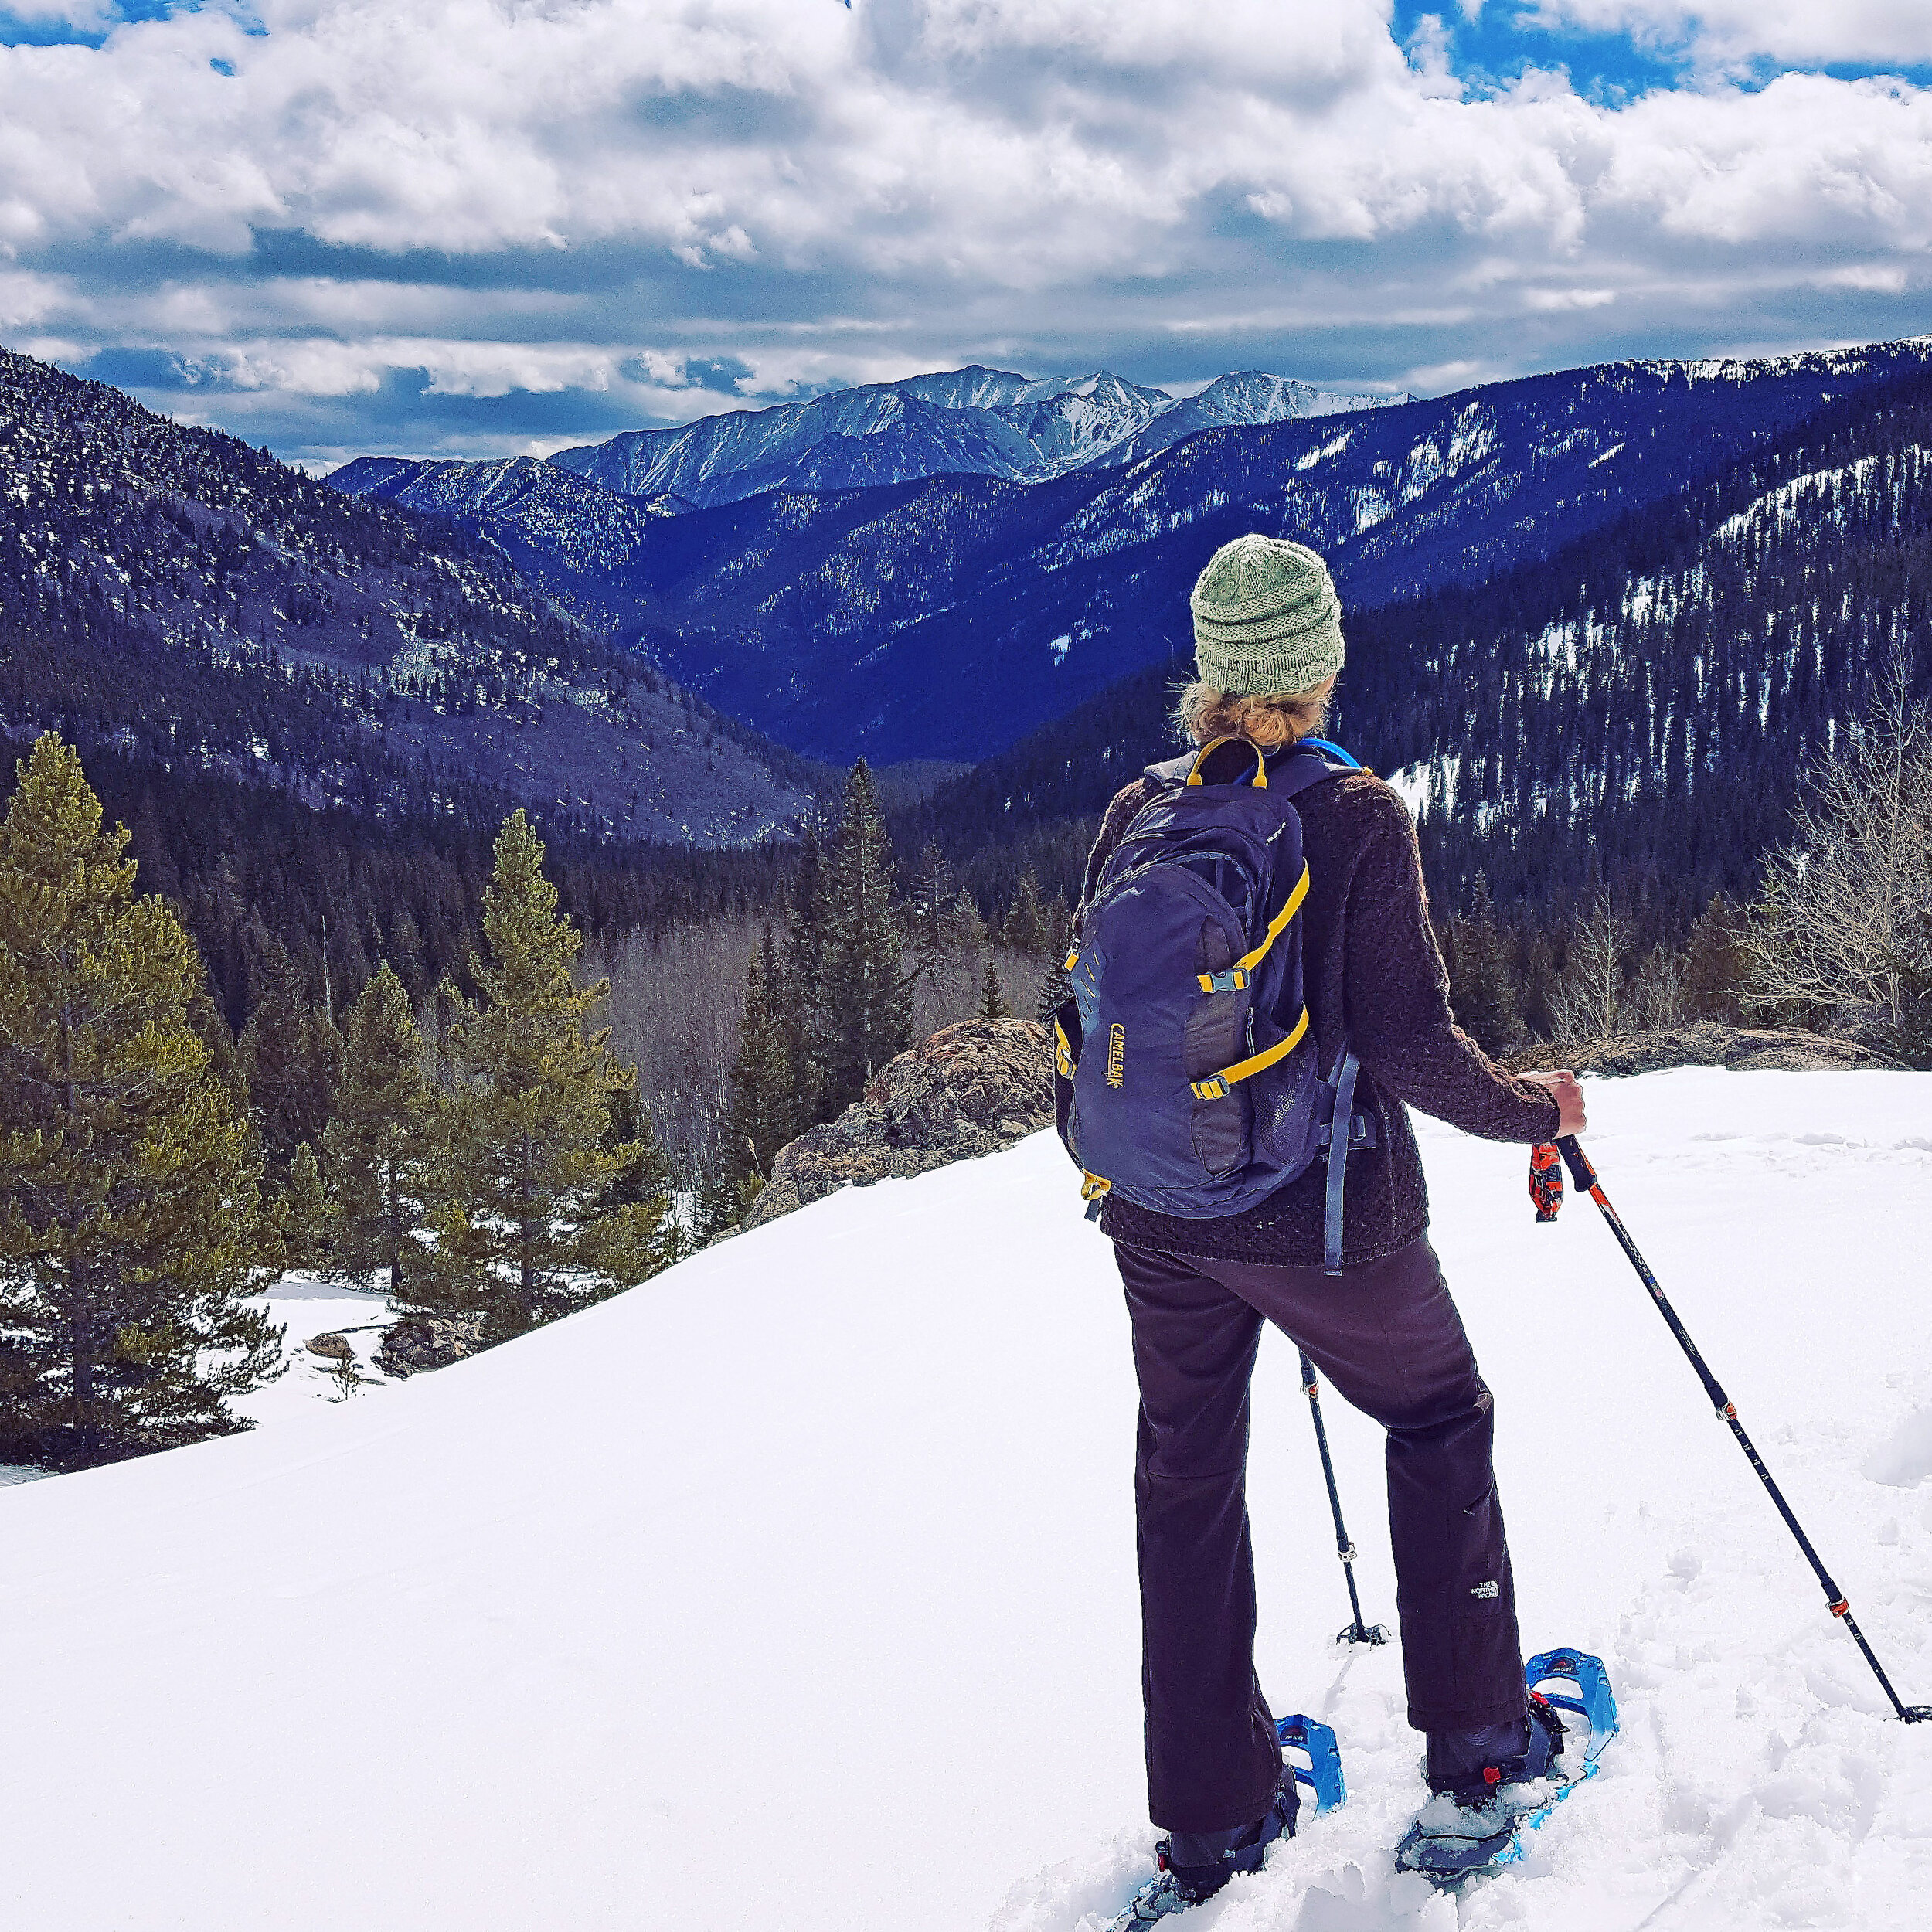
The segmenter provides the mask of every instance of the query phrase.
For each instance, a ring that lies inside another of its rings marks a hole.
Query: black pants
[[[1255,1574],[1244,1493],[1251,1374],[1264,1318],[1298,1343],[1339,1395],[1385,1427],[1390,1519],[1410,1723],[1427,1731],[1502,1724],[1522,1716],[1526,1703],[1509,1558],[1492,1470],[1493,1408],[1432,1247],[1420,1239],[1390,1256],[1347,1267],[1338,1280],[1317,1268],[1234,1263],[1114,1245],[1130,1311],[1141,1397],[1135,1486],[1150,1817],[1170,1832],[1207,1832],[1259,1818],[1270,1805],[1281,1767],[1274,1723],[1253,1670]]]

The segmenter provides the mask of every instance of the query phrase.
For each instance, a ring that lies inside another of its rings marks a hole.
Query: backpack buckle
[[[1206,1101],[1226,1097],[1229,1090],[1227,1082],[1219,1075],[1190,1083],[1192,1090],[1196,1097]]]
[[[1246,990],[1250,982],[1250,975],[1244,968],[1236,966],[1221,972],[1196,975],[1202,991],[1206,993],[1233,992]]]

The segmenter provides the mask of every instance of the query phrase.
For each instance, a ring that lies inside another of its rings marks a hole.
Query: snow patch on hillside
[[[1719,548],[1762,529],[1780,533],[1802,520],[1808,522],[1838,513],[1832,499],[1840,493],[1849,495],[1858,492],[1877,466],[1892,459],[1872,456],[1829,469],[1809,472],[1767,492],[1716,527],[1705,541],[1708,547]],[[1914,471],[1920,467],[1921,451],[1910,451]]]

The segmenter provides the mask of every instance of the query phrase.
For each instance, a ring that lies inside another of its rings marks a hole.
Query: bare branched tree
[[[1686,984],[1687,963],[1683,956],[1662,945],[1646,956],[1631,992],[1631,1002],[1637,1023],[1646,1030],[1665,1030],[1685,1026],[1692,1015]]]
[[[1624,1029],[1631,1016],[1629,995],[1624,981],[1624,962],[1631,944],[1632,926],[1604,894],[1598,897],[1587,920],[1570,944],[1566,966],[1550,996],[1549,1008],[1556,1043],[1566,1046],[1608,1039]]]
[[[1755,990],[1773,1009],[1792,1019],[1866,1022],[1895,1036],[1907,1028],[1913,992],[1932,971],[1932,719],[1910,693],[1908,665],[1895,657],[1867,713],[1844,733],[1834,752],[1814,773],[1793,811],[1793,838],[1767,858],[1764,892],[1754,910],[1751,951]]]

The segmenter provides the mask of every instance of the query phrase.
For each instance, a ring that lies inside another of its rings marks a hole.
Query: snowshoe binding
[[[1597,1770],[1599,1755],[1617,1730],[1615,1703],[1600,1659],[1573,1649],[1539,1653],[1525,1668],[1529,1701],[1527,1738],[1521,1750],[1456,1777],[1434,1781],[1434,1793],[1396,1850],[1396,1869],[1417,1872],[1441,1887],[1454,1887],[1522,1858],[1522,1834],[1540,1827],[1553,1808]]]
[[[1110,1932],[1135,1932],[1216,1895],[1235,1874],[1260,1869],[1268,1846],[1279,1838],[1294,1836],[1301,1803],[1301,1787],[1307,1787],[1318,1815],[1345,1802],[1346,1793],[1335,1733],[1330,1726],[1298,1713],[1277,1721],[1284,1759],[1281,1781],[1271,1810],[1242,1843],[1221,1853],[1218,1861],[1197,1866],[1175,1862],[1172,1838],[1164,1837],[1156,1843],[1157,1875],[1145,1884],[1110,1927]]]

